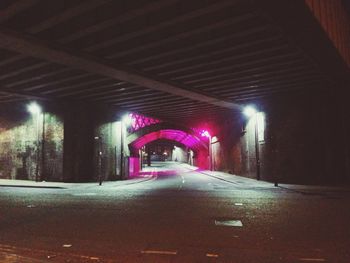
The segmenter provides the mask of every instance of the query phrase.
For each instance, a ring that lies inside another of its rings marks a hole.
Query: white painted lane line
[[[215,220],[215,225],[218,226],[227,226],[238,227],[242,227],[243,225],[242,221],[240,220]]]
[[[169,251],[153,250],[144,250],[140,252],[143,254],[156,254],[171,255],[176,255],[177,253],[177,251]]]
[[[300,261],[315,262],[324,262],[327,261],[323,258],[299,258]]]
[[[208,257],[217,258],[220,256],[218,254],[208,253],[205,255]]]
[[[73,247],[72,246],[72,244],[63,244],[62,247],[67,248]]]

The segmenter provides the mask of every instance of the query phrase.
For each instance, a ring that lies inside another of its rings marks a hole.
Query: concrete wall
[[[0,109],[0,178],[7,179],[20,179],[73,182],[92,181],[97,181],[100,177],[104,180],[126,179],[128,172],[128,165],[127,160],[130,153],[125,139],[126,133],[126,128],[123,124],[123,130],[120,122],[114,111],[108,109],[95,107],[84,103],[46,104],[42,103],[43,113],[31,114],[27,111],[27,102],[9,105],[2,105]],[[123,173],[121,173],[121,164],[124,159]],[[124,139],[120,138],[123,134]],[[124,142],[121,148],[122,141]]]
[[[65,128],[65,139],[64,172],[66,181],[97,181],[101,178],[104,180],[112,180],[125,179],[127,176],[128,166],[127,159],[130,155],[128,147],[126,143],[126,127],[119,121],[120,117],[115,116],[115,111],[105,108],[101,108],[82,103],[71,105],[66,107]]]
[[[94,149],[94,160],[95,168],[94,179],[97,180],[101,174],[102,178],[105,180],[117,180],[126,179],[128,171],[128,165],[127,160],[130,154],[126,139],[127,134],[127,130],[124,123],[117,121],[113,120],[106,120],[103,122],[98,123],[95,127],[94,136],[95,140]],[[137,168],[134,163],[136,161],[132,161],[133,167]],[[121,169],[124,169],[122,174]],[[123,159],[123,165],[121,165]],[[99,152],[101,153],[99,156]]]
[[[62,165],[63,155],[63,122],[61,117],[48,109],[43,108],[43,113],[33,114],[28,113],[26,107],[26,103],[20,103],[22,104],[2,105],[0,111],[0,178],[7,179],[18,179],[41,180],[60,181],[63,177]]]
[[[347,121],[347,114],[348,110],[344,110],[344,103],[340,102],[339,96],[331,90],[323,90],[316,96],[312,93],[303,92],[293,97],[280,97],[260,104],[265,115],[265,129],[264,140],[258,142],[258,146],[260,161],[260,180],[275,181],[289,183],[322,184],[337,184],[350,182],[349,169],[349,125]],[[218,140],[213,145],[213,160],[215,170],[220,170],[252,178],[257,178],[257,160],[255,134],[256,118],[246,119],[242,116],[232,115],[222,122],[217,136]]]
[[[264,180],[291,183],[322,184],[338,184],[350,182],[349,168],[350,160],[350,135],[349,113],[346,96],[338,90],[327,89],[314,93],[303,92],[287,97],[276,97],[268,101],[261,101],[257,104],[265,115],[265,132],[257,147],[255,137],[256,118],[245,119],[241,114],[230,114],[219,120],[212,138],[211,150],[212,156],[211,161],[206,150],[193,153],[192,164],[208,170],[210,161],[213,169],[257,179],[257,148],[260,161],[260,179]],[[32,115],[27,112],[25,102],[17,105],[3,105],[0,109],[0,178],[57,181],[97,181],[100,177],[104,180],[126,179],[129,166],[126,160],[130,155],[126,139],[126,129],[110,109],[100,109],[87,104],[51,105],[44,106],[44,114]],[[188,161],[187,150],[179,147],[179,155],[173,153],[173,159],[180,161]],[[124,160],[123,173],[121,171],[122,158]]]

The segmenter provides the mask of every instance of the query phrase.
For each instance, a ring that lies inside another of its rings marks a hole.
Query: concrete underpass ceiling
[[[79,100],[109,105],[168,120],[190,121],[195,118],[214,118],[219,114],[240,109],[240,105],[267,98],[321,89],[327,79],[310,56],[296,45],[278,24],[261,12],[253,1],[240,0],[218,1],[141,0],[136,1],[88,0],[75,1],[65,0],[1,0],[0,8],[0,104],[33,98],[49,100]]]

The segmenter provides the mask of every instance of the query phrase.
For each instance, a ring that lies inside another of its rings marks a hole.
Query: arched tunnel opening
[[[131,176],[135,175],[146,166],[152,166],[152,163],[158,162],[169,161],[180,162],[185,163],[205,169],[209,168],[209,152],[208,143],[199,137],[186,131],[174,129],[162,129],[160,130],[154,131],[134,136],[132,140],[128,144],[130,151],[129,168],[130,166],[129,172]]]

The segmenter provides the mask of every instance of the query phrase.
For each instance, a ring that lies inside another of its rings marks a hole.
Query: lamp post
[[[257,180],[260,180],[260,167],[261,169],[260,160],[260,150],[259,146],[258,131],[258,120],[257,115],[256,113],[254,117],[255,135],[255,146],[256,164],[256,172]]]
[[[202,130],[201,135],[203,137],[207,137],[208,139],[208,145],[209,161],[209,170],[213,171],[212,156],[212,137],[208,130]]]
[[[98,176],[99,186],[101,186],[103,181],[102,170],[102,137],[100,136],[95,136],[94,138],[97,143],[97,164],[98,170],[97,168]]]
[[[40,106],[35,102],[31,102],[27,107],[28,112],[30,113],[35,123],[36,137],[36,162],[35,177],[35,181],[38,181],[39,179],[39,166],[40,152],[39,148],[40,140],[40,135],[39,131],[40,127],[40,117],[42,110]]]
[[[258,129],[258,117],[257,110],[252,106],[246,106],[243,111],[244,115],[249,118],[253,119],[254,123],[254,130],[255,144],[255,148],[256,166],[256,179],[259,180],[260,180],[260,156],[259,152],[260,152],[259,146]]]
[[[132,120],[130,114],[127,114],[123,116],[121,120],[121,148],[120,165],[120,169],[121,179],[123,179],[124,175],[125,164],[124,159],[124,142],[125,144],[124,137],[124,129],[128,127],[132,124]]]

